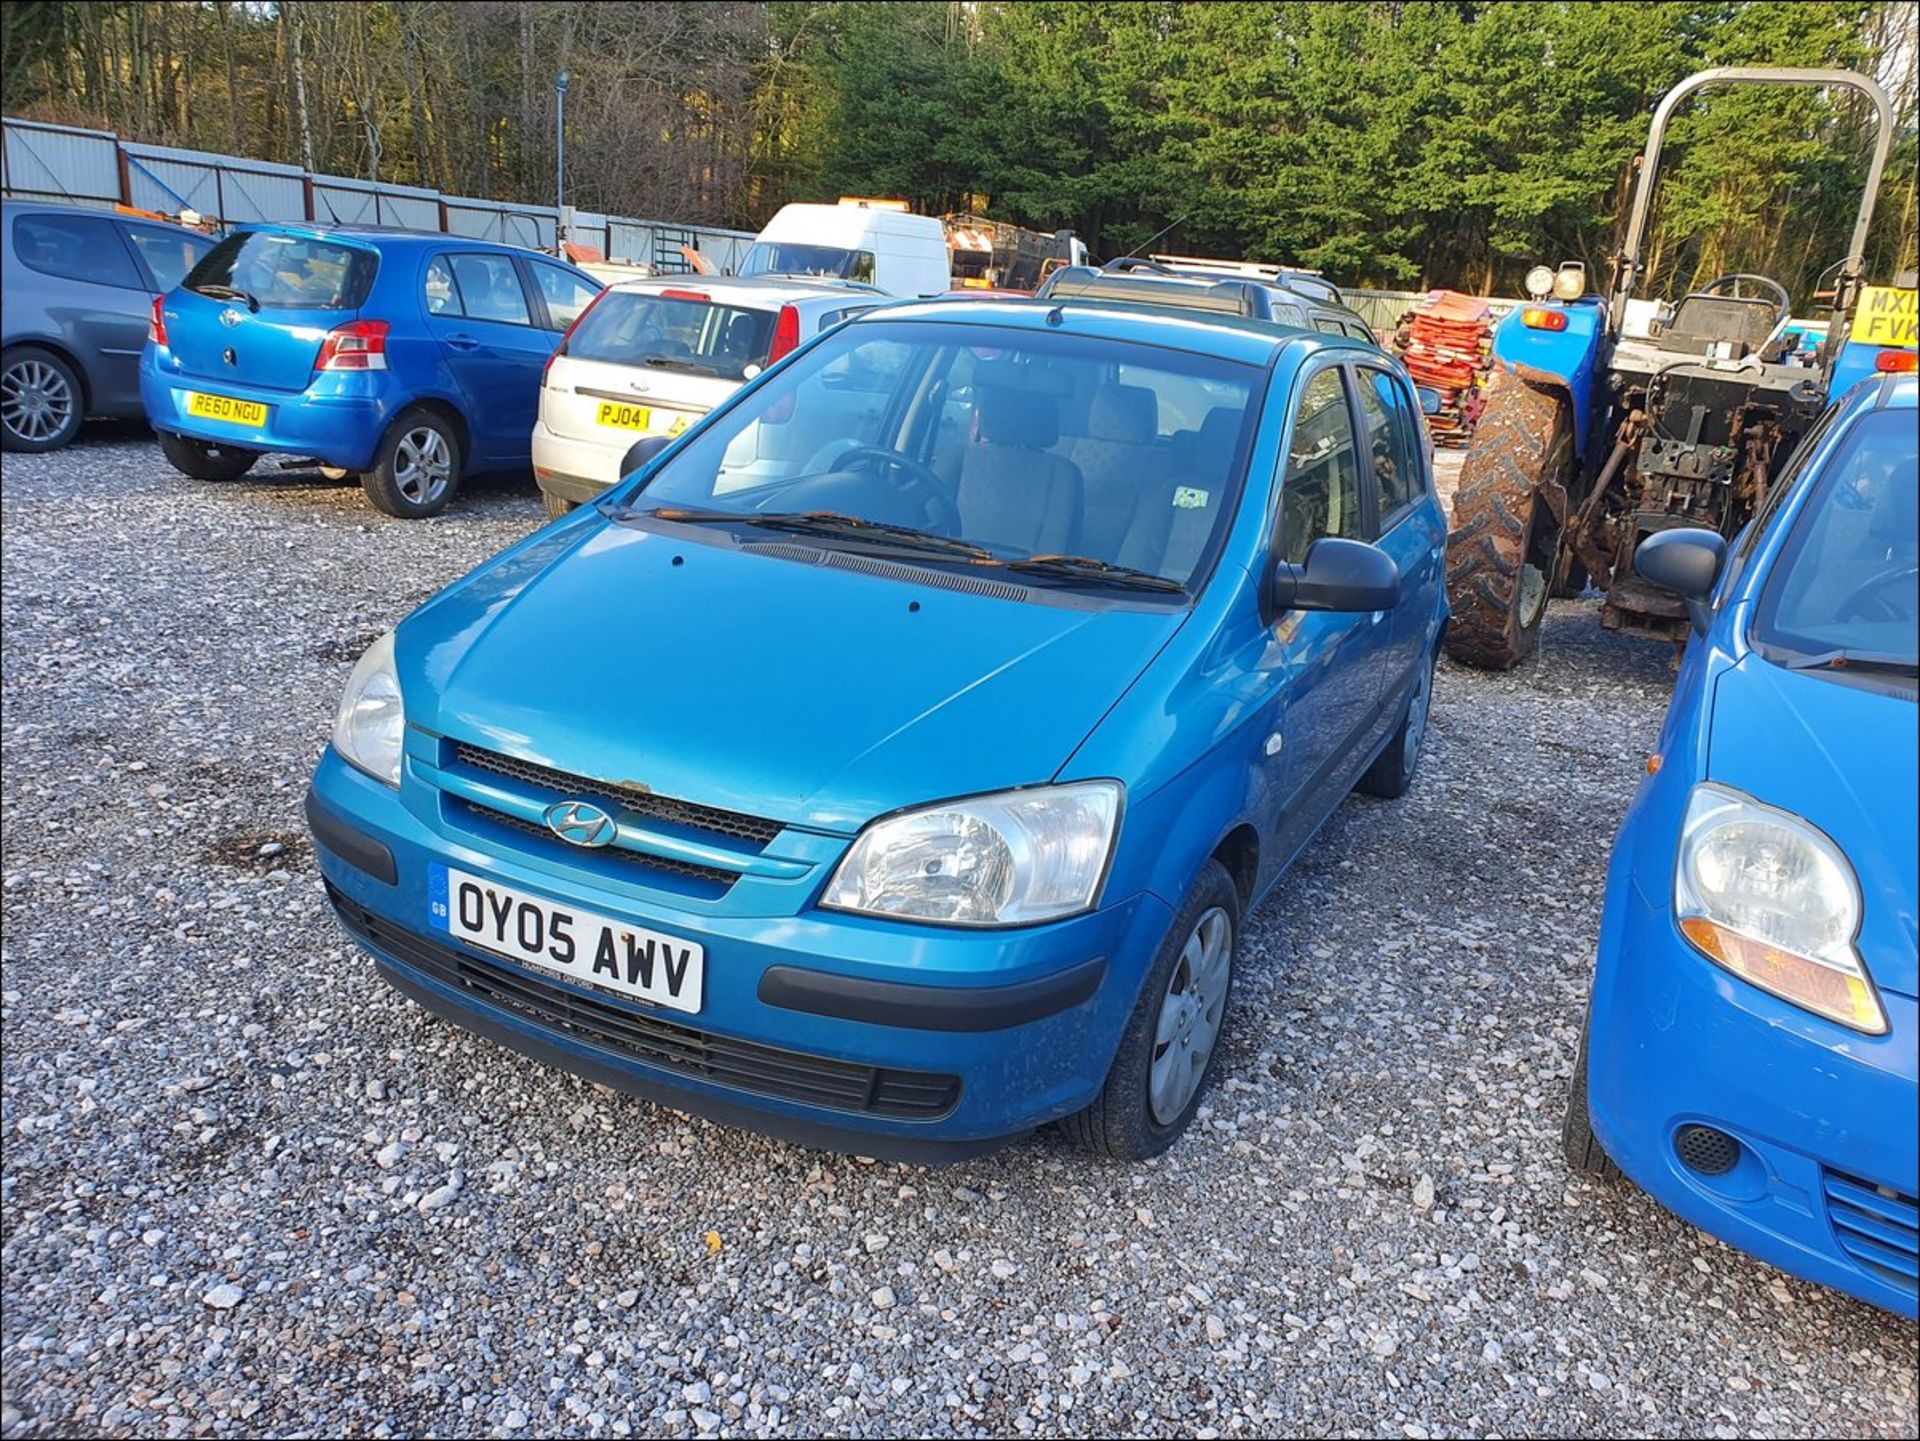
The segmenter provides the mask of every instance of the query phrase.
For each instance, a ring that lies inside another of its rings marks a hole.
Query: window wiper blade
[[[257,298],[245,290],[237,287],[219,284],[204,284],[198,286],[190,287],[198,293],[217,299],[239,300],[247,304],[251,312],[257,313],[261,306]]]
[[[957,556],[972,560],[990,562],[998,559],[992,551],[970,542],[935,534],[912,527],[869,520],[853,515],[830,511],[758,514],[749,518],[753,524],[790,533],[876,541],[891,547]]]
[[[830,511],[806,512],[732,512],[692,507],[665,506],[648,509],[625,506],[606,510],[611,519],[620,520],[643,517],[684,524],[746,526],[795,534],[866,541],[891,549],[955,556],[973,561],[992,562],[998,560],[994,553],[978,545],[912,528]]]
[[[642,364],[649,367],[671,369],[712,376],[718,378],[724,378],[727,374],[722,368],[687,359],[667,356],[650,356],[643,360]]]
[[[1821,653],[1795,656],[1784,660],[1781,665],[1790,670],[1835,669],[1859,670],[1915,676],[1920,674],[1920,661],[1888,653],[1836,648]]]
[[[1113,564],[1088,556],[1051,554],[1033,556],[1005,562],[1006,568],[1015,571],[1086,582],[1159,592],[1185,594],[1185,586],[1179,582],[1153,573]]]

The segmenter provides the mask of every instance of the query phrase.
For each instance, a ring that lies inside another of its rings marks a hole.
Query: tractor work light
[[[1525,288],[1529,297],[1536,300],[1544,300],[1552,291],[1555,277],[1552,269],[1544,265],[1538,265],[1529,270],[1525,278]]]
[[[1561,310],[1536,307],[1526,307],[1522,313],[1522,324],[1528,328],[1551,331],[1565,331],[1567,324],[1567,314]]]
[[[1586,272],[1583,264],[1576,262],[1568,262],[1562,264],[1552,282],[1552,292],[1556,298],[1565,301],[1577,301],[1586,291]]]

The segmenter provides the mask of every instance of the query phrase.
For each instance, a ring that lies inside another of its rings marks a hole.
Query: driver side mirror
[[[1355,613],[1389,610],[1398,604],[1402,580],[1395,561],[1375,545],[1345,538],[1323,537],[1309,547],[1303,565],[1277,561],[1270,581],[1269,600],[1273,615],[1290,610]]]
[[[625,454],[620,466],[619,474],[622,482],[672,444],[675,437],[660,435],[649,435],[634,443]]]
[[[1416,394],[1422,414],[1428,416],[1439,414],[1444,405],[1444,398],[1439,390],[1432,386],[1416,386]]]
[[[1697,527],[1677,527],[1651,534],[1637,546],[1633,568],[1642,579],[1680,595],[1685,604],[1695,634],[1705,634],[1712,622],[1708,602],[1719,576],[1726,551],[1726,542],[1717,532]]]

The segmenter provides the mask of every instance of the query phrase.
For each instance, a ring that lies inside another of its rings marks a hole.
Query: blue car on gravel
[[[1920,648],[1920,489],[1916,473],[1916,381],[1910,373],[1861,383],[1827,411],[1730,552],[1712,531],[1672,528],[1643,541],[1635,563],[1643,576],[1684,596],[1695,626],[1664,729],[1613,851],[1591,1001],[1569,1097],[1563,1137],[1573,1166],[1604,1174],[1618,1169],[1687,1220],[1783,1269],[1914,1317],[1920,1212],[1916,958],[1920,908]]]
[[[689,1111],[860,1154],[928,1160],[968,1155],[1060,1118],[1090,1150],[1129,1158],[1160,1152],[1190,1123],[1217,1055],[1243,919],[1351,789],[1402,794],[1418,761],[1444,608],[1444,528],[1416,393],[1396,361],[1361,342],[1256,322],[1098,304],[942,300],[876,310],[802,346],[605,494],[455,583],[374,644],[354,668],[307,804],[326,884],[343,924],[400,990],[467,1027],[556,1065]]]
[[[561,261],[521,248],[441,233],[277,225],[238,230],[213,247],[175,288],[156,298],[139,372],[145,409],[170,463],[190,477],[216,482],[244,475],[264,451],[289,452],[341,475],[358,473],[371,504],[390,515],[415,519],[441,510],[472,470],[527,469],[542,375],[564,332],[602,288],[596,280]]]

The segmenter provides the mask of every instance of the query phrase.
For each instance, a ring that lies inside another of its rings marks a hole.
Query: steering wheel
[[[1698,295],[1714,295],[1723,287],[1731,287],[1728,297],[1738,299],[1754,298],[1740,296],[1739,287],[1743,281],[1769,291],[1775,306],[1774,325],[1775,329],[1791,315],[1791,299],[1787,291],[1776,281],[1766,276],[1749,273],[1733,273],[1720,276],[1690,293]]]
[[[1898,607],[1886,592],[1909,593],[1920,578],[1920,566],[1908,566],[1881,572],[1858,585],[1837,604],[1834,612],[1836,620],[1873,620],[1900,621],[1908,618],[1911,613]]]
[[[837,469],[853,469],[868,461],[899,471],[908,483],[903,488],[906,494],[919,500],[934,530],[957,535],[962,523],[958,508],[947,492],[946,482],[928,466],[898,451],[879,445],[857,445],[840,453],[833,462]]]

